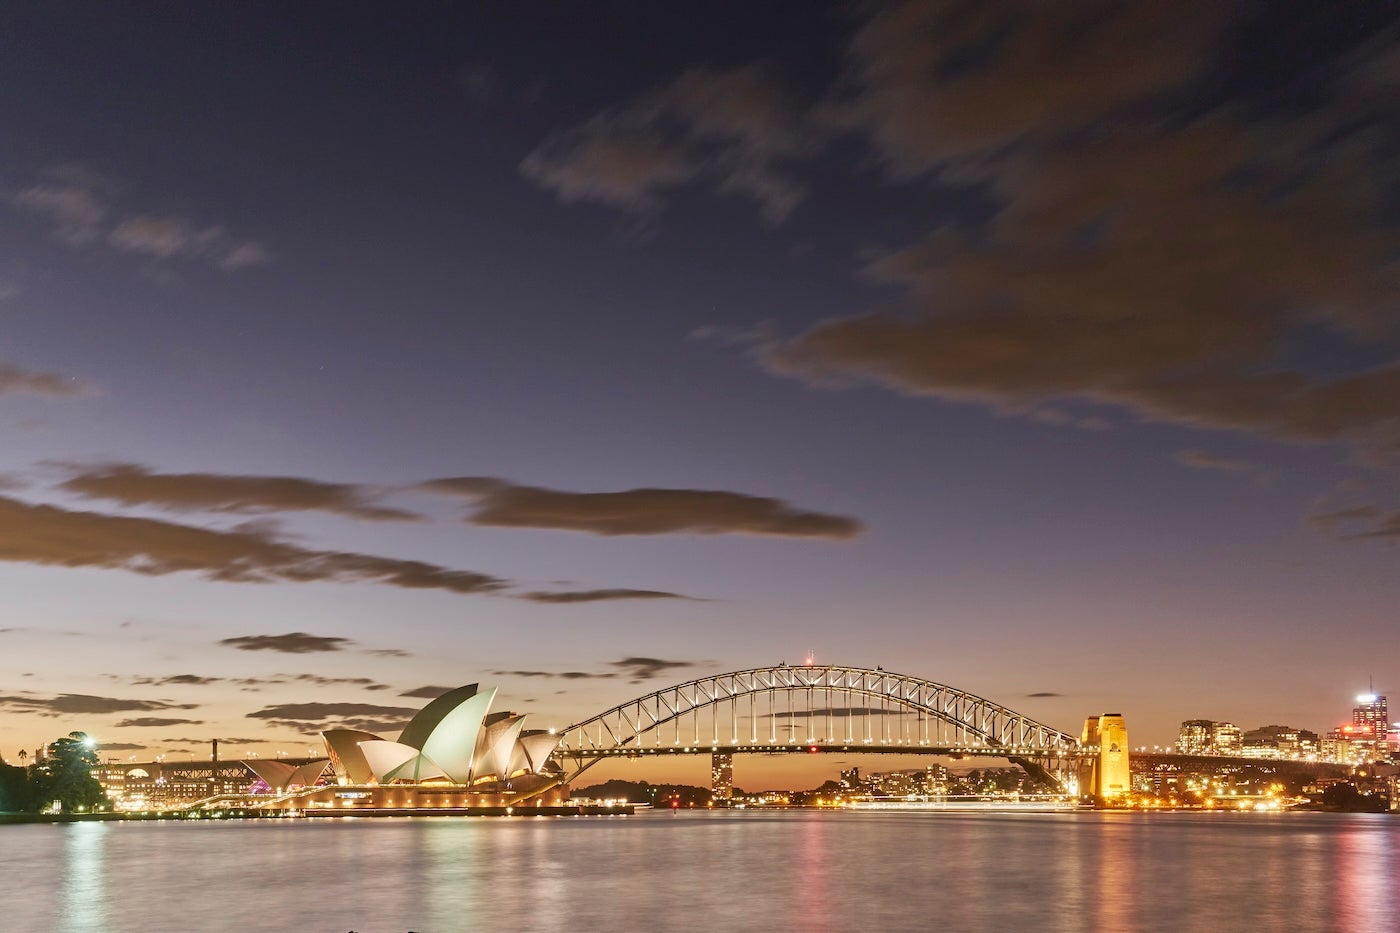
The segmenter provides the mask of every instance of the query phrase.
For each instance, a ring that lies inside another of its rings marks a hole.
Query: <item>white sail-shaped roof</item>
[[[288,781],[288,787],[296,786],[309,787],[315,785],[330,763],[328,759],[322,759],[310,762],[297,768]]]
[[[329,754],[331,765],[338,779],[343,783],[359,785],[366,784],[374,780],[373,771],[359,746],[360,742],[381,740],[379,736],[364,731],[347,729],[335,729],[320,733]]]
[[[475,693],[441,717],[422,746],[423,754],[442,769],[446,776],[456,783],[469,784],[477,743],[484,719],[496,694],[496,687],[483,692]]]
[[[476,777],[485,776],[481,773],[485,767],[500,780],[508,779],[511,773],[512,758],[519,734],[524,724],[524,717],[520,715],[513,715],[486,728],[488,749],[485,762],[477,762]]]
[[[284,790],[288,787],[290,780],[296,769],[294,765],[276,760],[255,760],[244,760],[242,763],[256,774],[272,791],[279,791]]]
[[[379,739],[358,743],[360,748],[372,772],[372,779],[382,783],[388,780],[391,773],[420,756],[418,749],[395,742]]]
[[[537,774],[542,772],[550,756],[558,746],[560,737],[545,731],[529,731],[522,734],[519,739],[519,743],[529,762],[529,770]]]
[[[447,692],[433,700],[417,713],[402,731],[398,739],[400,743],[422,750],[426,748],[428,740],[444,718],[478,693],[478,684],[470,684]]]

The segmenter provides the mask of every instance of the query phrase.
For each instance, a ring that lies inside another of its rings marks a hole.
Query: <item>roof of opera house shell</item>
[[[467,786],[484,780],[506,780],[520,773],[542,774],[559,739],[548,731],[523,731],[524,716],[508,712],[490,713],[497,689],[479,690],[479,685],[473,684],[454,689],[433,700],[415,715],[394,742],[370,733],[351,729],[328,730],[322,734],[338,783],[359,785],[400,781],[419,782],[440,779]]]

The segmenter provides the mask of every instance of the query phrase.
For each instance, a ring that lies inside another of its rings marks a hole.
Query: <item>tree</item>
[[[44,762],[34,765],[30,772],[30,782],[35,800],[42,806],[56,800],[64,812],[71,812],[80,808],[90,809],[106,801],[102,789],[92,770],[99,765],[95,743],[83,732],[72,732],[68,736],[58,739],[50,745],[50,755]]]
[[[25,769],[0,762],[0,812],[22,812],[35,810],[29,779]]]

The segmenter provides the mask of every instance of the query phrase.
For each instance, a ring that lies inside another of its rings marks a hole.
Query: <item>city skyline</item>
[[[1171,745],[1184,719],[1333,730],[1361,692],[1397,695],[1393,634],[1400,597],[1400,323],[1396,186],[1400,20],[1373,5],[1058,7],[909,2],[864,6],[492,8],[191,8],[18,4],[0,45],[0,593],[0,755],[12,756],[80,728],[120,756],[197,753],[213,738],[267,757],[338,727],[393,734],[434,690],[487,681],[533,723],[562,727],[672,682],[786,660],[878,667],[955,686],[1075,734],[1086,716],[1121,710],[1134,744]]]

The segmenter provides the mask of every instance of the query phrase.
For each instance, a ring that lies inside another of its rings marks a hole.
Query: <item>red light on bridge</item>
[[[808,748],[809,753],[818,753],[820,750],[817,745],[813,745]]]

